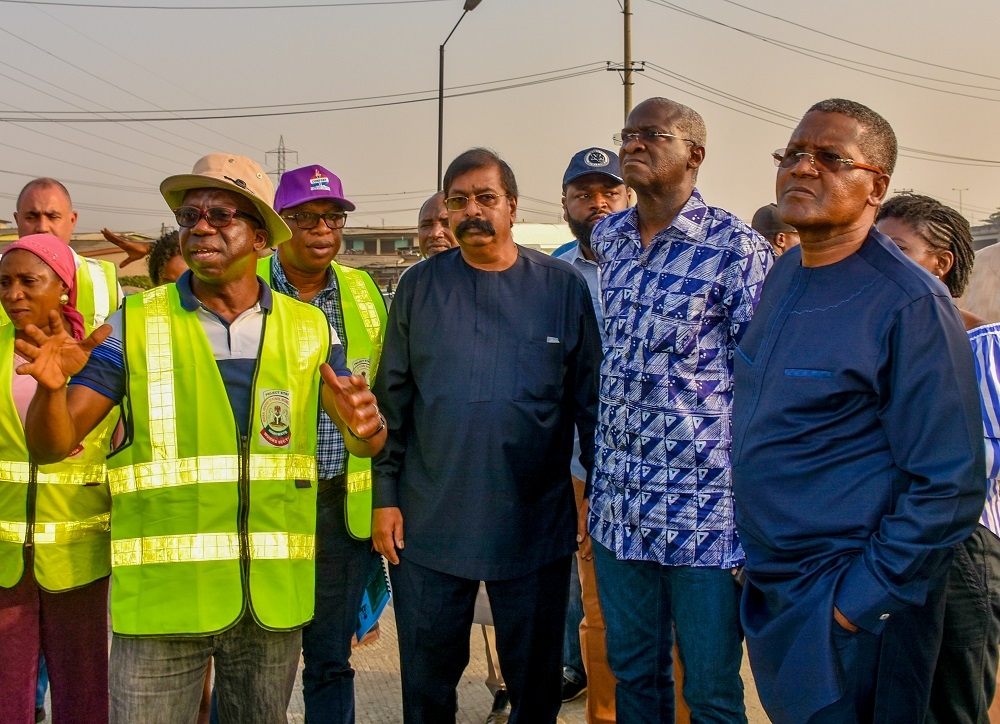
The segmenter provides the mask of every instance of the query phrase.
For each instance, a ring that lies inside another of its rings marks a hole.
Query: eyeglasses
[[[813,153],[791,149],[779,148],[771,154],[776,166],[782,168],[794,168],[799,162],[801,157],[806,157],[812,167],[819,171],[825,171],[836,173],[846,166],[869,171],[879,174],[884,174],[883,170],[877,167],[858,162],[852,159],[841,157],[837,154],[829,151],[820,151]]]
[[[640,131],[638,132],[624,132],[613,134],[612,139],[616,146],[622,146],[632,141],[642,141],[644,144],[653,142],[660,138],[672,138],[696,144],[694,140],[677,136],[673,134],[653,131]]]
[[[264,222],[255,216],[230,207],[217,206],[203,209],[192,206],[181,206],[174,210],[175,219],[181,228],[194,228],[203,217],[211,227],[218,229],[228,227],[236,216],[245,218],[254,222],[263,229]]]
[[[282,217],[287,220],[294,220],[298,228],[302,230],[307,230],[312,229],[318,226],[321,218],[329,229],[334,230],[343,228],[346,222],[347,214],[343,212],[336,212],[332,211],[320,214],[315,212],[299,212]]]
[[[454,196],[446,198],[444,202],[448,211],[461,211],[467,208],[470,200],[474,198],[476,204],[482,208],[492,208],[497,206],[502,198],[507,198],[506,194],[483,193],[477,194],[472,197],[461,195]]]

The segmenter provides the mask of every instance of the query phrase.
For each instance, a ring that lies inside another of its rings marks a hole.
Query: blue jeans
[[[319,493],[317,519],[316,582],[315,618],[303,631],[303,693],[307,723],[355,724],[354,671],[350,664],[352,637],[357,628],[359,611],[365,584],[374,566],[380,566],[380,557],[373,550],[370,540],[354,540],[347,532],[344,507],[345,489],[335,484]]]
[[[43,708],[49,681],[48,674],[45,662],[44,656],[40,656],[39,659],[35,704],[36,708]]]
[[[110,724],[172,724],[195,721],[203,692],[208,660],[215,657],[215,681],[220,719],[223,723],[256,724],[287,724],[286,712],[294,684],[301,648],[301,631],[274,632],[261,629],[248,610],[235,626],[219,634],[194,637],[130,638],[113,635],[109,666],[109,680],[111,704]]]
[[[631,724],[673,724],[675,705],[672,651],[675,628],[681,660],[684,667],[683,697],[691,710],[691,722],[746,722],[741,676],[742,636],[739,620],[739,588],[729,570],[665,565],[649,561],[618,561],[612,551],[593,541],[599,597],[606,625],[609,666],[618,680],[616,695],[617,720]]]
[[[581,649],[580,632],[580,627],[584,614],[581,587],[578,568],[577,557],[573,555],[570,580],[569,599],[565,630],[565,637],[563,651],[564,677],[578,684],[584,684],[587,680]]]

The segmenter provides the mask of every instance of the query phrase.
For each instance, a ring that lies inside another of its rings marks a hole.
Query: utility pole
[[[634,83],[632,79],[632,73],[644,71],[645,61],[637,64],[632,61],[631,34],[631,0],[622,0],[622,10],[624,18],[624,45],[623,64],[619,66],[608,63],[607,71],[619,72],[622,77],[624,92],[624,109],[623,122],[626,120],[632,108],[633,102],[632,91]]]
[[[279,143],[277,149],[265,153],[265,162],[267,162],[267,158],[272,155],[276,155],[276,171],[268,174],[274,176],[276,181],[280,181],[281,177],[287,168],[286,161],[288,155],[294,154],[296,166],[298,163],[298,155],[297,151],[287,149],[283,140],[283,134],[279,138]]]
[[[959,209],[960,215],[964,216],[963,203],[963,195],[962,197],[963,192],[969,190],[968,188],[952,188],[953,191],[957,191],[959,195]]]
[[[624,99],[624,114],[623,118],[627,119],[632,107],[632,90],[634,84],[632,78],[631,35],[631,0],[624,0],[623,12],[624,20],[624,43],[623,64],[624,68],[623,77]]]

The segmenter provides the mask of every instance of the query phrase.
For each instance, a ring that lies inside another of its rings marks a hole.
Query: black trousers
[[[910,607],[892,615],[879,635],[872,634],[862,629],[853,634],[834,625],[834,641],[843,669],[847,686],[843,698],[809,718],[809,724],[923,724],[927,715],[936,660],[941,646],[945,604],[945,581],[943,577],[930,585],[924,606]]]
[[[469,660],[470,633],[479,581],[456,577],[426,568],[401,557],[399,566],[390,567],[400,654],[404,724],[443,724],[456,721],[456,687]],[[510,724],[554,724],[561,705],[563,631],[567,607],[571,556],[566,556],[518,579],[486,582],[495,624],[498,655],[512,706]]]
[[[994,696],[1000,646],[1000,538],[979,524],[967,540],[955,547],[955,555],[949,573],[943,631],[943,640],[934,677],[927,724],[989,724],[988,711]]]

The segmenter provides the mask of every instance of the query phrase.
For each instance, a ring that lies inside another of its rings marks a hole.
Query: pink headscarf
[[[62,306],[63,315],[70,322],[74,339],[81,340],[86,337],[83,317],[76,307],[77,296],[76,263],[69,245],[54,235],[48,234],[36,234],[23,237],[6,248],[5,254],[18,249],[22,249],[30,252],[46,263],[69,288],[69,303]]]

